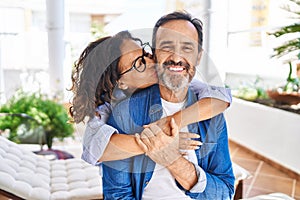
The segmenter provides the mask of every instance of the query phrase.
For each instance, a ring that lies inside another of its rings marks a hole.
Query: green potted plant
[[[260,83],[262,79],[261,77],[257,76],[254,82],[252,83],[244,83],[240,85],[237,89],[232,90],[232,95],[235,97],[249,101],[257,101],[261,100],[268,99],[268,96],[265,90],[261,85]]]
[[[62,139],[66,137],[72,136],[74,129],[73,125],[68,122],[69,116],[66,109],[62,104],[39,93],[35,93],[31,94],[20,91],[5,104],[0,107],[1,118],[0,123],[0,130],[4,130],[9,129],[9,134],[8,138],[13,141],[17,143],[22,142],[22,136],[27,134],[34,138],[38,138],[33,134],[40,134],[40,132],[43,132],[42,142],[47,144],[48,148],[51,149],[52,143],[53,138],[57,138]],[[22,131],[23,128],[23,133],[21,134],[18,132]]]
[[[292,14],[293,18],[298,19],[298,22],[280,28],[269,34],[274,36],[277,38],[285,36],[289,36],[293,35],[297,37],[294,37],[286,41],[281,45],[273,49],[275,53],[271,56],[279,58],[281,57],[285,57],[285,61],[289,66],[289,72],[288,76],[286,80],[286,84],[281,87],[277,88],[274,90],[269,91],[269,96],[277,101],[284,103],[293,104],[300,103],[300,82],[298,76],[292,77],[293,68],[291,63],[295,60],[300,60],[300,22],[299,24],[300,16],[300,0],[288,0],[290,4],[286,5],[283,9]]]

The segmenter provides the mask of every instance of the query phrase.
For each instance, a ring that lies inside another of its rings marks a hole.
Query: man
[[[105,199],[227,199],[231,199],[234,192],[234,177],[228,147],[228,142],[226,124],[222,114],[211,119],[189,125],[185,130],[189,132],[198,133],[203,144],[198,150],[185,152],[182,156],[176,146],[176,134],[166,136],[160,132],[155,125],[150,126],[142,139],[149,150],[147,155],[142,155],[122,160],[103,163],[103,190]],[[195,75],[195,66],[200,63],[202,44],[202,24],[200,20],[191,18],[187,13],[175,12],[163,17],[156,23],[153,34],[153,46],[155,50],[155,55],[158,63],[157,70],[159,78],[159,85],[155,85],[134,94],[129,98],[116,105],[108,123],[123,133],[141,132],[143,124],[148,124],[190,105],[197,100],[195,96],[188,88],[189,83]],[[155,148],[156,137],[166,137],[166,143]],[[173,121],[172,128],[177,129]]]

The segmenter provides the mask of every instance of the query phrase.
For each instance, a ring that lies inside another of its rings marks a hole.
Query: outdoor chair
[[[252,175],[247,170],[233,162],[233,171],[235,178],[235,194],[233,199],[236,200],[241,199],[243,196],[243,183],[245,179],[248,179],[252,177]]]
[[[49,160],[30,151],[23,149],[17,144],[12,142],[1,136],[0,137],[0,194],[13,199],[49,200],[68,199],[102,199],[102,183],[98,167],[92,166],[79,159],[55,160]],[[233,162],[233,169],[236,180],[236,191],[234,200],[242,198],[243,180],[251,177],[250,173],[246,170]]]
[[[45,158],[25,149],[1,136],[0,137],[0,198],[1,200],[1,195],[12,199],[48,200],[68,199],[73,200],[80,199],[84,200],[91,199],[102,199],[102,183],[98,167],[92,166],[88,164],[80,159],[54,160],[50,161]]]

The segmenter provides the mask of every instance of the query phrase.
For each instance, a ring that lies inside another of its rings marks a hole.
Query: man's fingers
[[[201,137],[199,135],[195,133],[185,132],[180,132],[180,139],[197,139]]]
[[[147,151],[151,151],[150,150],[152,146],[152,140],[153,140],[155,136],[149,128],[145,128],[140,135],[140,138],[143,143],[147,146]]]
[[[146,128],[142,131],[141,136],[142,139],[146,138],[150,138],[155,136],[155,135],[151,129],[152,128]]]
[[[148,152],[148,148],[147,147],[143,142],[141,139],[139,134],[137,132],[135,135],[135,139],[137,143],[142,150],[143,152],[147,153]]]
[[[178,133],[179,132],[177,124],[175,122],[174,118],[171,118],[170,127],[171,125],[171,132],[172,136],[176,136]]]
[[[154,124],[149,127],[153,135],[156,136],[160,134],[164,134],[163,133],[159,126],[158,126]]]

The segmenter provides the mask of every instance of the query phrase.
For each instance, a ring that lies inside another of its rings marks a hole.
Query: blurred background
[[[284,81],[288,73],[288,67],[284,67],[281,59],[270,59],[274,47],[283,40],[267,34],[277,28],[292,23],[298,19],[293,19],[282,7],[288,4],[288,0],[246,0],[242,1],[234,0],[217,1],[197,0],[155,0],[151,1],[141,0],[113,0],[109,1],[97,0],[0,0],[0,102],[4,103],[8,99],[21,87],[25,90],[40,90],[47,93],[55,94],[60,93],[67,102],[71,95],[66,90],[70,85],[70,75],[74,62],[87,44],[96,38],[123,30],[134,30],[151,28],[159,17],[175,10],[185,10],[204,21],[204,50],[215,64],[223,80],[233,89],[246,82],[254,82],[258,75],[264,82],[264,87],[267,88]]]
[[[201,62],[209,72],[213,68],[224,85],[230,88],[234,97],[231,106],[225,112],[228,128],[230,149],[232,160],[250,172],[251,178],[244,179],[243,196],[248,197],[275,192],[283,193],[300,200],[300,161],[299,157],[300,125],[300,63],[300,0],[151,0],[0,0],[0,117],[5,117],[0,119],[0,134],[20,144],[18,129],[20,125],[28,124],[32,126],[22,132],[35,134],[40,128],[53,131],[47,148],[51,149],[52,139],[54,149],[66,150],[79,159],[82,151],[81,140],[84,132],[85,124],[79,124],[74,127],[67,122],[69,104],[72,94],[66,89],[71,87],[71,74],[74,63],[86,46],[97,38],[117,33],[122,30],[128,30],[141,37],[145,42],[150,41],[152,28],[157,20],[163,15],[176,10],[185,10],[204,22],[204,58]],[[13,103],[8,103],[17,95],[20,90],[34,94],[17,100]],[[51,100],[45,103],[40,94],[46,94]],[[52,123],[56,120],[59,125]]]

